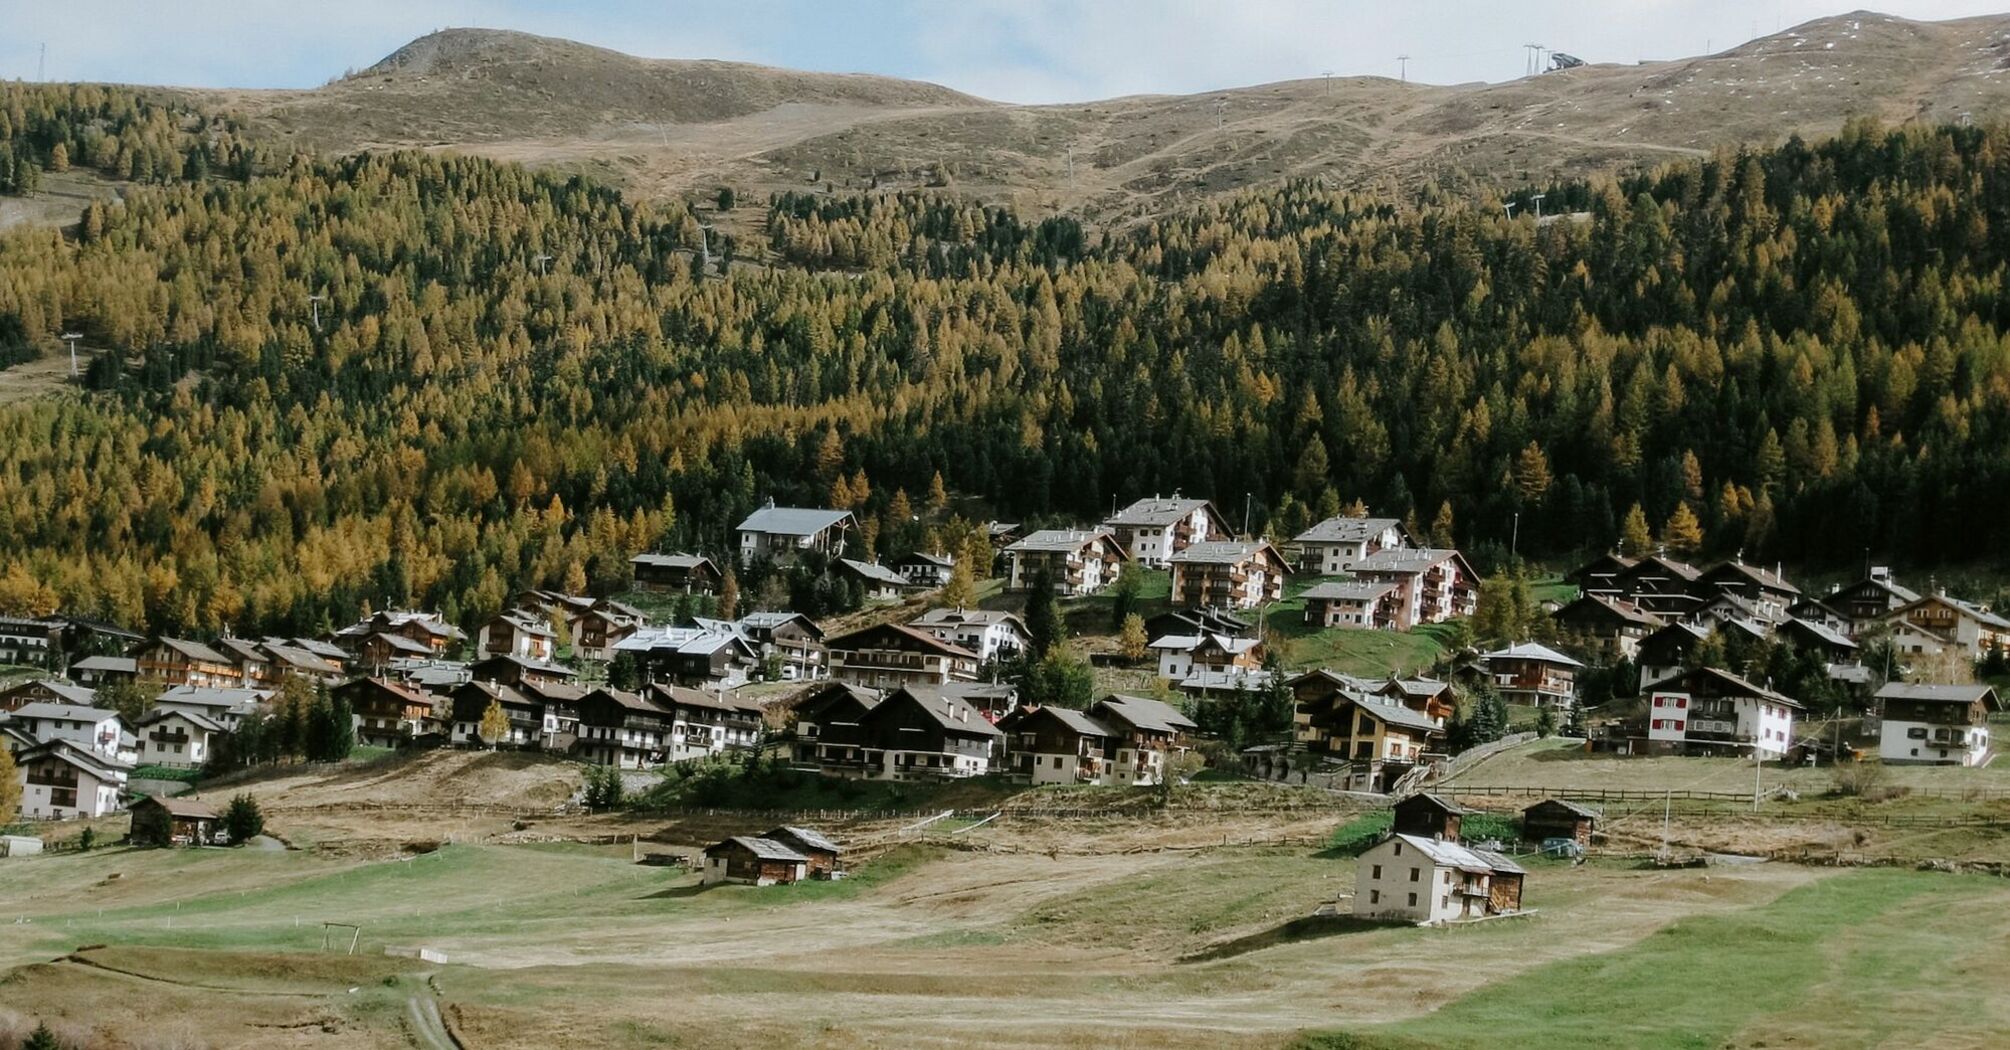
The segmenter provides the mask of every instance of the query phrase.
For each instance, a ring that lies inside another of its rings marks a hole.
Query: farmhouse
[[[1798,701],[1718,669],[1701,667],[1650,685],[1643,746],[1650,753],[1710,754],[1731,751],[1754,751],[1764,759],[1782,758],[1793,742],[1794,718],[1803,705]]]
[[[1893,613],[1920,600],[1920,594],[1899,584],[1888,566],[1871,566],[1864,578],[1850,584],[1839,587],[1821,600],[1823,605],[1847,619],[1850,633],[1855,633],[1864,627],[1884,621]]]
[[[670,554],[641,554],[631,558],[634,586],[639,590],[658,592],[679,592],[689,594],[714,594],[719,587],[723,577],[717,565],[703,555],[674,553]]]
[[[1475,678],[1488,684],[1507,702],[1563,710],[1574,708],[1576,701],[1575,672],[1583,666],[1580,662],[1538,643],[1524,642],[1480,655],[1472,666]]]
[[[1972,659],[1979,659],[1991,648],[2010,651],[2010,621],[1981,605],[1950,597],[1944,593],[1934,593],[1894,610],[1887,619],[1894,625],[1894,641],[1903,651],[1918,655],[1929,655],[1950,650],[1960,652]]]
[[[1266,541],[1221,541],[1195,542],[1171,556],[1171,595],[1175,604],[1196,607],[1221,607],[1231,609],[1249,609],[1280,599],[1288,566],[1280,553]]]
[[[1352,517],[1343,515],[1324,520],[1292,538],[1297,550],[1297,568],[1300,573],[1336,576],[1351,572],[1357,564],[1380,551],[1413,546],[1399,520],[1392,518]]]
[[[219,815],[206,804],[196,800],[165,797],[149,797],[132,804],[128,838],[135,845],[166,847],[209,845],[221,823]]]
[[[735,883],[762,886],[793,883],[806,878],[811,858],[791,847],[767,838],[736,836],[707,847],[704,851],[703,884]]]
[[[936,608],[909,622],[909,626],[976,654],[980,662],[1015,656],[1030,644],[1030,635],[1022,619],[1016,614],[1000,610]]]
[[[1356,566],[1355,574],[1364,581],[1394,584],[1397,588],[1392,626],[1398,630],[1408,630],[1418,625],[1471,615],[1475,607],[1477,575],[1457,550],[1421,548],[1385,550],[1370,556]]]
[[[1567,800],[1553,798],[1540,801],[1523,809],[1522,832],[1524,840],[1538,843],[1557,838],[1569,839],[1583,846],[1589,846],[1600,815],[1597,810]]]
[[[1144,565],[1157,566],[1166,564],[1171,558],[1195,544],[1227,539],[1231,533],[1218,510],[1208,500],[1183,498],[1176,494],[1170,498],[1154,497],[1137,501],[1105,520],[1102,526],[1113,533],[1128,557]]]
[[[1988,715],[2002,706],[1994,689],[1986,685],[1942,685],[1895,682],[1883,686],[1876,695],[1882,706],[1879,756],[1886,764],[1936,764],[1978,766],[1988,759],[1990,744]]]
[[[1395,834],[1362,854],[1358,863],[1353,913],[1361,918],[1410,920],[1422,924],[1438,924],[1520,911],[1525,869],[1499,854],[1409,834]]]
[[[777,563],[791,563],[804,552],[814,551],[832,557],[842,556],[849,536],[857,525],[850,511],[827,509],[777,507],[771,500],[740,523],[737,529],[740,561],[745,565],[764,557]]]
[[[909,626],[883,623],[828,640],[832,676],[840,681],[882,688],[911,684],[926,685],[975,680],[979,659],[976,653]]]

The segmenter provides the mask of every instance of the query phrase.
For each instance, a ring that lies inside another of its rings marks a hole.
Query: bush
[[[1884,777],[1885,769],[1882,763],[1862,761],[1838,762],[1833,768],[1831,794],[1842,797],[1873,797]]]
[[[586,768],[584,787],[584,804],[591,809],[605,809],[620,806],[624,795],[624,785],[619,770],[608,766],[591,765]]]
[[[253,796],[241,793],[233,797],[224,815],[224,825],[232,845],[240,845],[263,833],[264,827],[262,811]]]

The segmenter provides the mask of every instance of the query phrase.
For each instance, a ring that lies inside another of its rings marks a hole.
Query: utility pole
[[[1219,96],[1215,101],[1214,106],[1217,119],[1217,129],[1225,128],[1225,114],[1228,102],[1226,96]]]
[[[1504,201],[1504,208],[1507,218],[1511,221],[1513,217],[1513,211],[1518,202],[1512,200]]]
[[[534,260],[538,265],[540,276],[544,276],[548,275],[548,262],[553,261],[553,256],[546,254],[540,254],[534,257]]]
[[[1518,562],[1518,545],[1519,511],[1514,511],[1511,532],[1511,564]]]
[[[68,344],[70,360],[70,376],[74,378],[79,374],[77,364],[76,348],[78,343],[83,337],[81,333],[71,332],[66,332],[59,337]]]
[[[1399,81],[1407,83],[1407,61],[1411,58],[1407,54],[1396,56],[1399,63]]]
[[[42,42],[39,49],[37,79],[38,82],[46,82],[46,42]]]
[[[1758,813],[1760,806],[1761,780],[1761,774],[1763,766],[1763,753],[1755,740],[1754,746],[1755,772],[1753,799],[1753,812]]]
[[[701,275],[709,271],[711,266],[709,254],[709,233],[714,227],[708,224],[701,224],[698,225],[701,232]]]
[[[1531,195],[1530,199],[1534,205],[1537,220],[1540,221],[1542,214],[1542,210],[1541,203],[1547,194],[1538,193]]]
[[[1253,497],[1253,493],[1246,492],[1245,499],[1245,515],[1243,523],[1242,535],[1246,538],[1249,536],[1251,516],[1251,509]]]
[[[322,330],[321,322],[319,316],[319,303],[327,297],[322,294],[313,294],[308,297],[313,313],[313,325],[317,333]]]

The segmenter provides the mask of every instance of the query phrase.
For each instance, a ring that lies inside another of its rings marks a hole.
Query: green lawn
[[[1452,777],[1451,784],[1493,787],[1535,787],[1576,790],[1682,791],[1751,792],[1754,781],[1754,765],[1749,759],[1678,756],[1648,757],[1586,752],[1582,741],[1552,738],[1530,742],[1488,759]],[[2010,764],[2000,760],[1982,769],[1945,766],[1893,766],[1883,768],[1883,784],[1921,791],[2010,790]],[[1763,787],[1784,785],[1806,794],[1828,791],[1835,779],[1832,767],[1789,767],[1772,761],[1758,773]]]
[[[1453,630],[1445,625],[1429,625],[1407,632],[1346,628],[1321,628],[1305,623],[1302,593],[1323,580],[1309,577],[1296,577],[1287,582],[1284,599],[1267,607],[1264,618],[1266,637],[1281,651],[1286,668],[1292,670],[1325,668],[1365,677],[1410,676],[1426,672],[1446,653],[1446,637]]]
[[[1980,878],[1868,869],[1828,878],[1789,892],[1770,903],[1729,914],[1684,918],[1625,948],[1547,964],[1477,990],[1419,1018],[1389,1026],[1305,1038],[1305,1048],[1474,1048],[1516,1046],[1698,1050],[1726,1046],[1873,1047],[1895,1038],[1909,1045],[2000,1045],[2009,1034],[1998,1011],[1975,1008],[1993,986],[1976,968],[2002,973],[2001,945],[1972,927],[1975,905],[2002,906],[1996,883]]]

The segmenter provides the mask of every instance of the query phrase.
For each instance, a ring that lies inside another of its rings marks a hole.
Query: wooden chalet
[[[761,886],[795,883],[808,876],[810,858],[792,847],[764,837],[736,836],[704,848],[703,855],[702,884],[734,883]]]
[[[49,703],[88,707],[96,705],[96,690],[67,681],[55,679],[34,679],[0,689],[0,711],[13,712],[32,703]]]
[[[1659,615],[1649,612],[1629,599],[1588,591],[1580,597],[1558,608],[1551,616],[1561,634],[1598,653],[1608,662],[1635,657],[1643,640],[1662,628],[1667,621]]]
[[[1557,797],[1540,801],[1523,809],[1522,835],[1525,840],[1539,844],[1550,839],[1569,839],[1581,846],[1589,846],[1600,815],[1598,810]]]
[[[222,826],[221,818],[210,806],[197,800],[157,796],[140,799],[132,805],[128,840],[135,845],[165,847],[209,846]]]
[[[908,587],[923,589],[932,589],[945,586],[953,575],[955,558],[951,554],[914,551],[891,562],[888,567],[902,578]]]
[[[1526,871],[1505,855],[1461,845],[1454,841],[1397,832],[1363,853],[1358,861],[1353,911],[1357,917],[1379,920],[1400,920],[1432,925],[1473,920],[1520,911]]]
[[[761,661],[779,660],[782,680],[807,682],[826,678],[829,672],[828,653],[824,631],[811,619],[794,611],[751,612],[738,621],[738,630],[756,646]]]
[[[1397,801],[1392,807],[1393,815],[1392,829],[1395,833],[1416,835],[1427,839],[1436,838],[1456,842],[1460,840],[1463,817],[1473,812],[1447,798],[1428,792],[1420,792]]]
[[[1536,642],[1523,642],[1479,655],[1465,670],[1465,680],[1487,684],[1508,703],[1567,710],[1576,705],[1575,673],[1583,667],[1583,663]]]
[[[1934,764],[1980,766],[1992,758],[1989,715],[2002,707],[1995,689],[1987,685],[1955,685],[1894,682],[1883,686],[1876,695],[1880,708],[1880,759],[1887,764]]]
[[[807,859],[807,877],[814,879],[829,879],[843,874],[841,862],[842,848],[835,842],[817,830],[796,826],[781,826],[764,833],[759,837],[795,850]]]
[[[572,748],[573,754],[586,761],[619,769],[648,769],[663,765],[667,756],[673,714],[648,695],[603,687],[588,691],[578,702],[577,739]]]
[[[548,737],[558,729],[555,715],[547,713],[546,704],[541,698],[525,694],[512,686],[489,682],[470,681],[459,685],[448,694],[452,709],[451,743],[460,746],[518,749],[534,749],[543,747]],[[500,706],[508,723],[505,733],[497,739],[489,740],[481,737],[481,723],[492,701]]]
[[[852,559],[839,559],[833,564],[839,575],[856,583],[867,600],[895,600],[911,585],[906,577],[875,561],[863,561]]]
[[[1723,754],[1753,753],[1768,759],[1782,758],[1793,744],[1794,720],[1803,706],[1799,701],[1716,668],[1697,668],[1652,684],[1647,690],[1647,713],[1634,741],[1647,753]]]
[[[863,776],[867,738],[863,726],[865,715],[880,702],[881,691],[844,683],[831,683],[796,703],[793,713],[795,731],[794,758],[797,763],[816,766],[832,771],[850,771]]]
[[[435,702],[432,696],[390,679],[367,676],[334,688],[333,695],[348,702],[354,718],[357,742],[374,746],[399,747],[431,731],[435,713]]]
[[[631,559],[634,585],[637,590],[709,595],[717,592],[724,575],[712,560],[702,555],[678,553],[664,554],[639,554]]]
[[[887,623],[861,629],[827,640],[833,679],[882,689],[904,685],[940,685],[955,681],[975,681],[979,662],[975,653],[909,626]]]
[[[567,684],[577,679],[577,672],[561,665],[545,663],[511,655],[494,655],[470,664],[467,670],[471,680],[521,686],[529,684]]]
[[[228,656],[203,643],[162,636],[146,643],[133,653],[139,678],[157,680],[168,687],[186,685],[221,688],[244,686],[244,673]]]
[[[740,561],[745,565],[763,557],[778,564],[793,562],[803,553],[814,551],[833,558],[842,556],[849,537],[857,529],[855,518],[849,511],[820,508],[777,507],[771,500],[741,522],[737,529]]]

